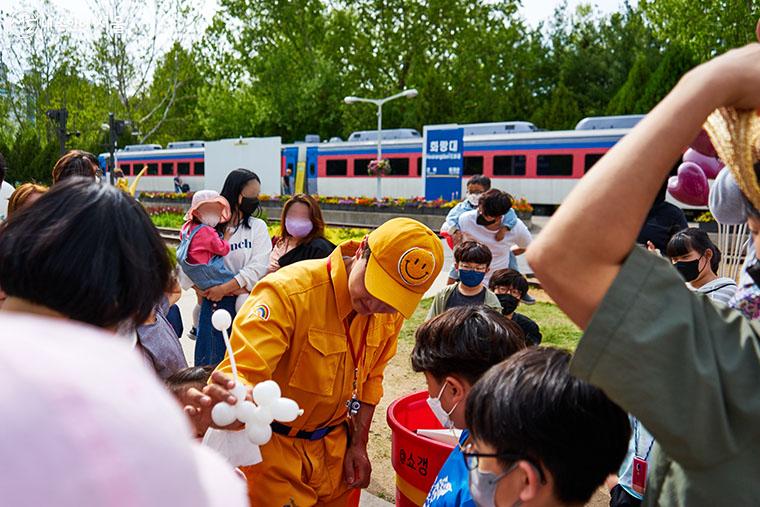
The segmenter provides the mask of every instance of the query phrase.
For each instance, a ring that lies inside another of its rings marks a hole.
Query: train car
[[[465,194],[467,178],[478,173],[491,177],[494,188],[502,189],[538,205],[557,205],[561,203],[580,178],[618,141],[640,120],[641,116],[617,117],[603,123],[601,118],[588,118],[581,121],[575,131],[540,131],[529,122],[507,122],[458,126],[464,129],[464,145],[460,189],[443,198],[458,199]],[[304,162],[309,192],[332,196],[374,196],[376,191],[376,177],[368,175],[367,166],[376,156],[376,133],[374,138],[357,141],[333,141],[325,143],[299,143],[283,146],[282,170],[291,169],[295,175],[298,161]],[[423,173],[423,141],[419,134],[395,135],[393,131],[383,131],[382,156],[391,162],[392,174],[381,177],[381,192],[384,197],[416,197],[426,194]],[[613,128],[622,123],[627,128]]]
[[[527,199],[535,205],[555,206],[561,203],[580,178],[644,116],[640,115],[583,118],[573,131],[542,131],[530,122],[505,122],[459,125],[463,130],[463,159],[459,182],[445,199],[460,199],[466,191],[466,181],[471,175],[482,174],[491,178],[494,187]],[[354,132],[347,142],[336,138],[321,143],[318,136],[306,136],[305,141],[281,145],[281,175],[289,168],[292,174],[291,188],[295,188],[296,174],[302,171],[305,191],[326,196],[375,196],[377,178],[368,174],[367,166],[377,156],[377,131]],[[204,188],[205,172],[203,140],[169,144],[165,150],[156,145],[131,146],[116,152],[117,164],[130,180],[147,164],[148,170],[137,187],[142,191],[174,191],[174,177],[179,176],[193,191]],[[381,177],[381,193],[382,197],[413,198],[426,195],[426,178],[423,172],[423,137],[414,129],[392,129],[382,131],[382,156],[391,162],[391,174]],[[104,164],[106,154],[100,156]]]
[[[204,158],[204,141],[186,141],[168,144],[165,150],[159,145],[131,145],[122,150],[117,150],[115,154],[116,166],[121,169],[130,182],[140,173],[145,165],[148,169],[138,184],[138,190],[145,191],[175,192],[174,177],[179,176],[183,184],[187,184],[192,192],[204,188],[205,163]],[[99,156],[101,167],[105,168],[105,162],[109,154],[105,153]]]

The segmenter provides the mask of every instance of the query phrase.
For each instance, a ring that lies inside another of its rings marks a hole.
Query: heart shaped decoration
[[[669,178],[667,187],[670,195],[682,203],[694,206],[702,206],[707,205],[709,194],[709,187],[706,175],[700,166],[692,162],[684,162],[678,167],[677,175]]]
[[[696,138],[689,144],[690,148],[698,152],[703,155],[716,158],[718,157],[717,153],[706,130],[702,129]]]
[[[708,179],[715,179],[720,171],[725,165],[716,157],[709,157],[690,147],[684,154],[683,157],[683,162],[693,162],[702,168],[705,174]]]

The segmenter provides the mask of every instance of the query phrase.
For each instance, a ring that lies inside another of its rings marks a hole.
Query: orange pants
[[[355,507],[359,505],[360,489],[349,489],[344,479],[343,466],[347,443],[347,431],[343,425],[320,440],[311,441],[274,434],[270,442],[261,447],[262,463],[241,469],[247,477],[250,503],[252,507],[307,507],[314,506],[337,507]]]

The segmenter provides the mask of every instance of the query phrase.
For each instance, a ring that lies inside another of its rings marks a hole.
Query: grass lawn
[[[569,350],[574,351],[581,336],[581,331],[554,303],[538,301],[535,305],[529,306],[522,304],[518,307],[518,312],[534,320],[539,326],[543,337],[542,341],[542,345],[549,345]]]
[[[540,328],[543,337],[542,344],[574,351],[581,336],[581,331],[554,303],[539,300],[536,304],[529,306],[521,304],[517,311],[536,321]],[[416,330],[424,321],[433,298],[423,300],[413,316],[404,324],[399,339],[414,345],[414,334]],[[544,297],[542,293],[537,297],[540,299]],[[535,296],[534,292],[540,292],[535,290],[530,292]]]

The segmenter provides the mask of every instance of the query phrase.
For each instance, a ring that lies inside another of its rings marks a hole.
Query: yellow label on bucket
[[[422,507],[427,497],[427,492],[424,492],[412,485],[396,473],[396,484],[397,488],[402,494],[404,496],[416,505]]]

